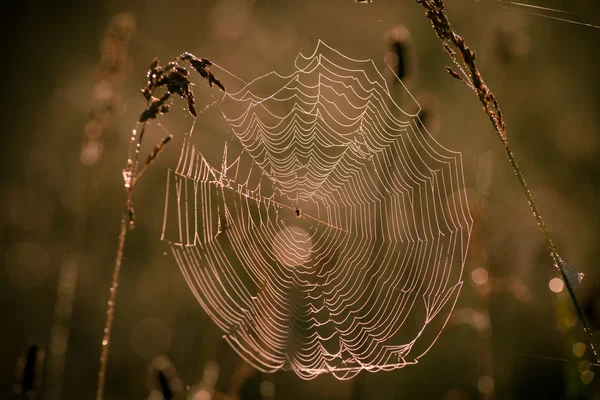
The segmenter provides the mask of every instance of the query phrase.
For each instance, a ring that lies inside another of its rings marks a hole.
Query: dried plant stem
[[[102,349],[100,359],[100,368],[98,376],[98,381],[96,397],[97,400],[102,400],[104,395],[104,391],[109,352],[109,347],[111,336],[114,317],[116,296],[117,292],[125,242],[128,230],[128,215],[126,210],[122,216],[121,225],[116,256],[111,285],[106,315],[105,327],[102,342]],[[128,191],[128,198],[127,203],[131,203],[131,191]]]
[[[103,400],[111,337],[115,311],[116,297],[119,284],[120,273],[123,257],[125,244],[128,231],[133,227],[134,220],[133,209],[133,189],[136,181],[139,176],[129,182],[127,176],[131,177],[137,167],[139,157],[139,153],[146,125],[145,121],[141,127],[140,133],[137,137],[137,142],[135,141],[136,137],[136,129],[134,132],[130,142],[128,151],[129,155],[127,166],[124,171],[126,196],[125,209],[121,217],[120,230],[111,284],[109,294],[104,331],[103,330],[102,349],[100,359],[100,367],[98,375],[98,383],[97,387],[96,400]],[[132,162],[132,153],[135,154]]]
[[[145,170],[158,158],[164,147],[171,139],[171,135],[166,136],[155,146],[146,159],[144,165],[140,168],[140,151],[148,121],[154,119],[170,110],[170,98],[173,93],[187,100],[188,112],[195,118],[197,114],[194,96],[188,70],[178,63],[182,61],[188,62],[211,86],[214,84],[221,89],[225,90],[223,85],[212,73],[209,68],[213,64],[208,60],[198,58],[189,53],[185,53],[173,61],[164,66],[160,64],[158,59],[153,60],[147,74],[149,84],[141,90],[147,102],[146,107],[141,113],[128,145],[128,156],[127,163],[123,171],[124,186],[126,193],[125,207],[121,219],[120,230],[107,307],[105,326],[103,332],[102,347],[96,395],[96,400],[103,400],[111,337],[115,311],[116,299],[125,244],[128,231],[134,227],[135,218],[133,200],[133,192],[135,185]],[[159,97],[154,97],[158,90],[164,93]]]
[[[538,224],[555,265],[558,269],[573,303],[579,319],[588,338],[592,352],[596,362],[600,362],[597,348],[593,340],[593,334],[575,294],[572,280],[565,267],[566,263],[559,255],[532,195],[519,168],[516,160],[508,144],[506,127],[501,110],[495,97],[485,83],[482,76],[475,63],[475,53],[465,43],[463,38],[455,32],[447,16],[443,0],[416,0],[426,9],[426,15],[431,21],[437,36],[442,40],[444,49],[448,54],[453,62],[459,67],[460,74],[447,67],[449,74],[453,77],[464,82],[467,86],[477,94],[483,106],[484,110],[489,117],[502,143],[510,163],[516,175]]]

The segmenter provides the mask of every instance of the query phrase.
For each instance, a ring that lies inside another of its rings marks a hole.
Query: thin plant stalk
[[[121,221],[121,225],[115,262],[112,279],[106,315],[106,318],[102,342],[102,349],[100,359],[100,368],[98,376],[98,383],[96,397],[97,400],[102,400],[104,397],[104,391],[109,352],[109,347],[111,336],[115,310],[116,295],[119,284],[120,271],[122,262],[124,247],[128,230],[127,214],[124,211]],[[127,202],[131,202],[131,191],[128,191],[128,197]]]
[[[584,331],[587,337],[596,362],[600,362],[598,351],[593,339],[593,334],[575,294],[574,289],[578,285],[582,275],[578,273],[560,257],[543,219],[508,143],[506,126],[496,98],[485,83],[482,76],[475,63],[475,52],[468,47],[462,37],[455,31],[448,18],[443,0],[415,0],[425,8],[427,18],[429,18],[438,37],[442,40],[444,49],[460,71],[459,74],[449,67],[445,67],[449,74],[454,78],[462,81],[477,94],[504,148],[505,152],[521,186],[540,229],[555,265],[559,271],[566,287]]]
[[[104,398],[104,391],[109,353],[109,348],[115,311],[116,297],[119,284],[120,273],[127,234],[134,222],[133,207],[133,190],[135,181],[127,182],[127,178],[125,178],[125,186],[127,195],[125,209],[122,215],[120,225],[120,229],[114,267],[107,306],[105,325],[103,333],[101,354],[100,359],[100,369],[98,375],[98,381],[96,399],[101,400]],[[143,135],[141,133],[136,144],[135,139],[135,130],[129,145],[129,154],[135,152],[135,160],[133,163],[130,155],[128,159],[128,166],[124,171],[124,177],[128,172],[133,173],[137,164]],[[146,123],[144,121],[141,132],[143,133],[145,129]],[[133,148],[135,143],[135,151]]]
[[[212,73],[209,68],[212,64],[209,60],[198,58],[189,53],[185,53],[164,66],[160,64],[158,59],[153,59],[147,74],[149,84],[141,90],[147,103],[137,122],[129,143],[127,164],[123,170],[124,185],[126,193],[125,208],[121,217],[120,230],[107,307],[106,318],[104,327],[96,396],[96,400],[103,400],[111,339],[117,294],[125,244],[128,231],[134,227],[135,219],[133,196],[134,187],[143,173],[158,157],[168,142],[172,139],[171,134],[165,137],[152,149],[141,168],[139,157],[146,127],[149,121],[171,110],[171,95],[176,94],[187,101],[188,112],[195,118],[197,114],[194,96],[188,70],[178,63],[185,61],[207,81],[211,87],[214,84],[224,91],[224,87],[221,83]],[[164,93],[158,98],[157,92]]]

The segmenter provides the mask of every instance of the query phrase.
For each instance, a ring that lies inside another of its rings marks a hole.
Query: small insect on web
[[[340,379],[349,379],[361,371],[391,370],[413,364],[431,348],[445,326],[459,294],[472,223],[468,208],[460,153],[444,148],[426,130],[418,118],[419,106],[414,102],[401,109],[394,101],[387,83],[372,61],[350,59],[320,41],[311,56],[299,55],[289,76],[270,72],[225,95],[222,100],[201,114],[185,140],[177,168],[168,174],[163,236],[169,243],[184,277],[203,309],[224,333],[224,339],[249,363],[265,373],[288,368],[306,380],[328,372]],[[222,140],[218,154],[207,144],[219,134]]]

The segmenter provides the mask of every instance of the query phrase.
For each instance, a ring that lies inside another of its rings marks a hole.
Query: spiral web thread
[[[443,147],[428,133],[417,116],[401,109],[394,101],[385,80],[371,60],[351,60],[320,41],[312,56],[297,56],[294,72],[286,76],[272,72],[257,78],[235,93],[227,93],[215,107],[231,139],[218,158],[193,144],[198,141],[191,130],[184,143],[177,168],[168,175],[163,233],[191,290],[207,314],[224,333],[224,339],[252,366],[266,372],[289,368],[306,380],[330,372],[340,379],[350,379],[363,369],[368,371],[391,370],[413,364],[430,349],[445,326],[459,294],[472,221],[468,209],[460,154]],[[396,84],[414,101],[399,80]]]

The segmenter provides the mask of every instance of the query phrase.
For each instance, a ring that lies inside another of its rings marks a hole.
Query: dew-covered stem
[[[431,20],[433,28],[443,43],[443,47],[451,59],[459,68],[462,75],[454,71],[449,67],[445,67],[452,77],[462,81],[477,94],[483,107],[504,147],[505,152],[521,186],[540,229],[555,265],[559,271],[574,305],[577,314],[588,340],[596,362],[600,362],[597,348],[593,340],[593,334],[575,294],[574,289],[574,281],[567,272],[565,263],[558,253],[531,193],[508,143],[506,126],[497,99],[485,83],[482,76],[475,63],[475,52],[468,47],[462,37],[455,31],[448,18],[443,0],[415,0],[425,8],[427,17]]]
[[[128,144],[127,163],[122,171],[126,195],[125,208],[121,217],[120,230],[107,307],[105,326],[103,332],[102,347],[96,395],[96,400],[103,400],[105,387],[111,336],[115,312],[116,299],[125,244],[128,231],[134,227],[135,219],[133,196],[134,187],[143,173],[158,157],[172,137],[169,135],[156,144],[146,159],[145,163],[140,170],[140,152],[142,147],[144,135],[149,121],[171,110],[171,95],[176,94],[187,101],[187,108],[192,117],[196,118],[195,100],[190,80],[188,70],[178,63],[182,61],[188,62],[211,86],[214,84],[221,89],[225,90],[223,85],[210,71],[211,62],[206,59],[200,59],[189,53],[184,53],[181,57],[163,66],[158,59],[154,59],[147,73],[148,83],[141,91],[147,101],[145,109],[141,112]],[[155,97],[159,91],[163,94],[159,97]]]
[[[596,362],[600,362],[598,350],[593,339],[593,332],[587,321],[574,291],[573,282],[566,272],[563,259],[559,255],[546,226],[543,220],[532,195],[519,168],[515,158],[506,141],[504,143],[505,151],[527,199],[531,209],[536,219],[552,258],[555,265],[559,271],[569,294],[572,300],[574,307],[585,333],[588,338],[592,352]]]
[[[120,228],[114,266],[107,307],[105,325],[103,332],[101,356],[100,357],[100,367],[98,375],[98,383],[97,387],[96,400],[103,400],[110,345],[116,302],[116,297],[119,285],[120,273],[127,234],[134,223],[133,200],[133,189],[138,177],[136,173],[140,149],[147,122],[139,123],[138,121],[136,128],[132,131],[132,135],[128,147],[128,158],[126,166],[123,172],[124,185],[126,193],[126,197],[125,208],[121,217]]]
[[[115,261],[110,289],[106,315],[105,327],[103,332],[102,347],[100,359],[100,369],[98,375],[98,383],[97,387],[96,400],[102,400],[104,397],[104,391],[109,352],[110,341],[112,332],[112,327],[114,318],[116,297],[119,284],[120,272],[127,233],[129,229],[129,216],[127,211],[124,211],[121,220],[121,224]],[[132,194],[132,190],[127,190],[127,204],[131,204]]]

